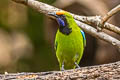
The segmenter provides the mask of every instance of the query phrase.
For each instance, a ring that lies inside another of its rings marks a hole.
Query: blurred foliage
[[[29,65],[30,67],[31,68],[27,71],[37,71],[35,72],[40,71],[53,70],[57,68],[56,66],[57,60],[54,58],[56,58],[54,53],[51,49],[51,47],[44,39],[43,28],[44,26],[43,21],[43,17],[44,15],[34,12],[32,9],[28,9],[28,21],[29,19],[28,27],[24,27],[26,28],[24,29],[26,33],[26,35],[27,33],[29,37],[32,42],[32,43],[34,47],[34,54],[31,59],[27,60],[29,59],[21,59],[20,61],[22,64],[23,65],[29,64],[27,66]],[[21,70],[20,71],[25,71],[28,69],[24,70],[21,69],[25,69],[26,68],[21,68],[17,71]],[[26,66],[22,66],[24,67]]]
[[[51,49],[51,47],[44,39],[43,28],[44,26],[43,21],[43,17],[44,15],[34,12],[32,9],[28,9],[28,18],[29,22],[28,27],[27,27],[24,29],[25,31],[28,35],[32,42],[34,46],[34,56],[33,54],[32,59],[29,60],[31,61],[25,60],[21,60],[23,64],[24,63],[25,63],[29,65],[30,66],[30,70],[33,71],[39,71],[52,70],[57,68],[56,66],[57,60],[54,58],[56,58],[54,53]],[[22,67],[21,69],[23,69]],[[23,71],[25,71],[24,69]]]
[[[26,25],[16,25],[21,27],[20,28],[12,27],[14,28],[9,27],[8,20],[9,15],[8,10],[10,8],[7,8],[8,4],[9,1],[5,0],[1,0],[3,1],[0,1],[0,4],[4,4],[4,5],[1,5],[0,11],[2,11],[4,12],[4,14],[0,13],[0,29],[7,31],[7,32],[11,34],[8,35],[11,35],[12,31],[16,31],[24,33],[30,40],[33,47],[33,51],[32,56],[28,58],[24,57],[22,57],[17,61],[15,66],[9,66],[11,67],[10,69],[8,65],[7,67],[0,67],[0,72],[8,71],[9,72],[23,72],[27,71],[34,72],[53,70],[58,70],[58,65],[54,50],[53,49],[50,44],[46,41],[45,42],[44,35],[44,25],[43,21],[44,19],[44,15],[42,14],[40,14],[29,8],[25,10],[27,10],[27,18],[28,18],[26,23],[24,24]],[[40,1],[50,4],[51,4],[56,0],[40,0]],[[4,6],[5,4],[6,6]],[[6,10],[4,11],[2,10]],[[3,19],[5,20],[2,20]],[[4,53],[3,54],[4,56]]]

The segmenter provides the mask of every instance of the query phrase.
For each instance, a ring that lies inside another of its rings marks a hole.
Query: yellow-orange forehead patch
[[[57,14],[55,15],[64,15],[65,11],[59,11],[55,13]]]

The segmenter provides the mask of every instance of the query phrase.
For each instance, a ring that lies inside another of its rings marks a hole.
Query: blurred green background
[[[25,71],[30,71],[34,72],[52,70],[56,70],[58,69],[58,65],[54,50],[52,50],[52,48],[49,43],[45,40],[44,36],[44,32],[43,27],[44,29],[44,24],[43,19],[44,21],[44,15],[37,12],[29,8],[26,8],[25,6],[17,4],[9,0],[1,0],[0,3],[0,30],[4,32],[0,34],[6,34],[2,37],[7,36],[12,40],[13,40],[13,36],[15,39],[19,37],[20,38],[25,38],[23,39],[24,40],[20,39],[20,43],[17,41],[15,44],[14,41],[11,41],[9,40],[5,42],[10,42],[11,44],[6,45],[4,48],[7,50],[6,46],[10,46],[12,48],[16,47],[20,48],[22,51],[20,52],[16,50],[16,52],[11,53],[11,50],[5,53],[2,53],[1,51],[1,56],[2,58],[2,54],[6,54],[10,57],[4,56],[3,62],[4,63],[4,59],[10,58],[5,62],[6,64],[1,64],[0,68],[0,72],[8,71],[12,72],[16,72],[16,71],[20,72]],[[52,4],[55,0],[40,0],[48,4]],[[18,57],[16,56],[22,56],[17,59],[14,57]],[[26,51],[25,49],[21,49],[22,48],[26,48]],[[15,34],[19,34],[17,35],[15,37]],[[5,45],[4,42],[3,45]],[[13,48],[12,51],[14,51]],[[20,44],[17,44],[18,43]],[[17,53],[18,52],[20,53]],[[9,61],[10,60],[12,61]],[[7,63],[8,62],[10,63]]]
[[[9,72],[35,72],[46,71],[59,70],[59,66],[56,57],[54,49],[54,39],[57,28],[57,23],[44,15],[45,14],[41,14],[34,10],[30,8],[20,4],[15,3],[10,0],[1,0],[0,3],[0,72],[3,73],[6,71]],[[63,0],[38,0],[40,1],[48,4],[53,5],[59,8],[81,15],[91,16],[92,15],[104,15],[108,11],[115,6],[120,3],[120,1],[116,0],[116,2],[104,0],[91,0],[93,1],[88,0],[84,1],[85,0],[69,0],[71,1]],[[80,66],[87,66],[112,62],[120,60],[120,56],[118,50],[113,46],[103,41],[95,39],[95,38],[90,35],[86,33],[87,41],[87,47],[85,48],[84,55],[81,62],[80,61]],[[119,25],[118,20],[119,22],[118,16],[120,16],[118,13],[110,22]],[[119,38],[119,36],[108,31],[106,31],[107,33]],[[100,4],[95,7],[92,7],[96,5],[96,4]],[[109,48],[109,51],[105,51],[108,50]]]

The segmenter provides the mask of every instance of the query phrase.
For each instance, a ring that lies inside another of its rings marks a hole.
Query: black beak
[[[49,12],[48,15],[53,16],[57,18],[58,18],[58,17],[55,12]]]

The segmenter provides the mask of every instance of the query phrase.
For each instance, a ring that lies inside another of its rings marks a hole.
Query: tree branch
[[[112,31],[118,34],[119,36],[120,34],[120,28],[116,26],[106,22],[104,25],[103,25],[101,21],[102,21],[102,20],[101,16],[94,16],[90,17],[82,16],[75,15],[73,16],[75,19],[87,24],[97,26],[104,26],[102,27],[108,30]]]
[[[27,79],[32,80],[119,80],[120,78],[120,61],[117,62],[108,64],[99,65],[95,66],[81,67],[80,69],[76,69],[61,71],[51,71],[47,72],[33,73],[9,73],[5,72],[5,74],[1,74],[0,76],[0,80],[13,80],[13,79],[17,80],[15,79],[20,80],[29,80]]]
[[[97,29],[94,28],[88,25],[83,23],[76,20],[76,22],[78,25],[79,26],[88,33],[95,37],[103,40],[109,43],[112,43],[112,45],[115,45],[120,48],[120,41],[114,38],[107,34],[103,32],[97,32]]]
[[[75,19],[78,25],[86,32],[92,35],[93,36],[101,39],[112,44],[113,45],[118,46],[116,47],[120,48],[120,41],[103,32],[97,32],[97,30],[91,26],[90,25],[86,25],[89,24],[94,24],[99,25],[97,24],[102,25],[101,22],[101,20],[99,16],[92,17],[80,16],[76,15],[71,13]],[[49,16],[48,13],[50,12],[54,12],[62,10],[57,8],[56,8],[47,4],[33,0],[12,0],[19,3],[23,3],[28,5],[30,7],[41,13],[45,14],[45,15]],[[117,27],[111,24],[107,23],[105,23],[104,27],[109,29],[113,31],[114,29],[115,32],[120,34],[120,28]],[[87,23],[88,24],[84,24],[86,23]],[[82,23],[83,21],[84,23]],[[79,22],[80,21],[82,22]]]
[[[110,11],[104,16],[103,16],[101,25],[102,23],[104,25],[105,22],[116,13],[119,11],[120,11],[120,5],[117,6]]]

